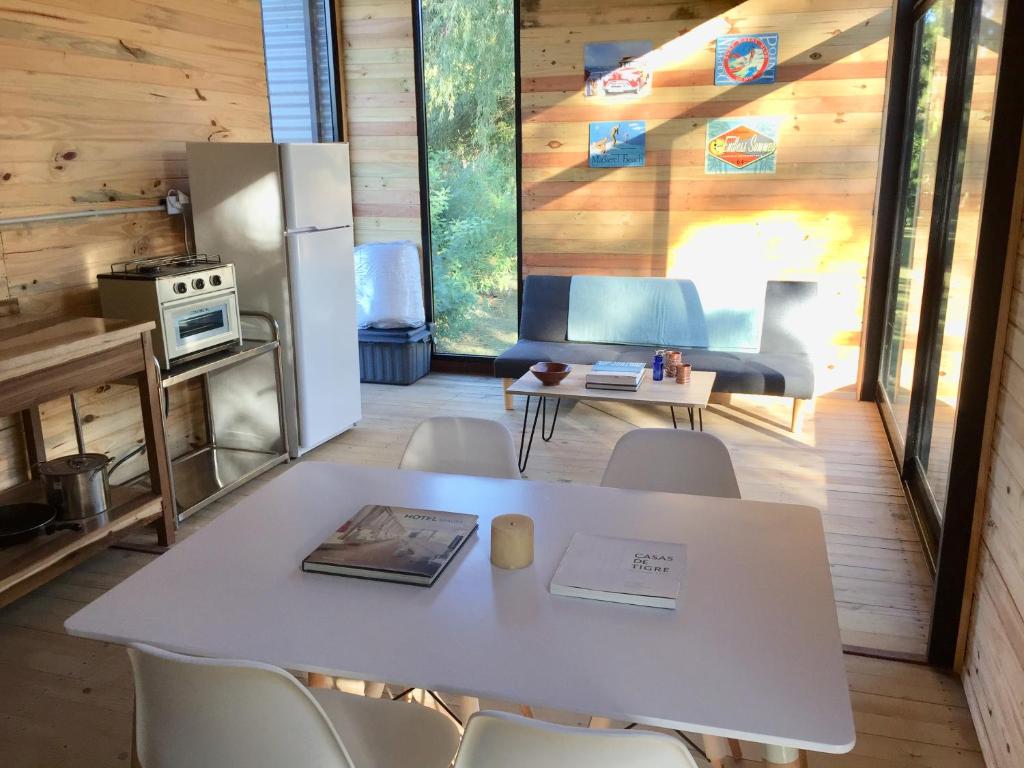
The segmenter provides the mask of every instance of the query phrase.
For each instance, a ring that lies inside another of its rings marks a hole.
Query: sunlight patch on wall
[[[852,254],[850,259],[837,258],[838,245],[856,237],[855,229],[846,214],[832,212],[770,211],[745,214],[722,214],[709,222],[685,225],[677,241],[670,246],[665,273],[668,277],[692,279],[701,289],[701,296],[714,306],[753,304],[763,301],[765,285],[768,280],[813,280],[820,286],[815,329],[808,329],[816,351],[818,392],[827,392],[856,382],[859,334],[825,331],[848,326],[849,317],[859,311],[864,286],[863,263]]]

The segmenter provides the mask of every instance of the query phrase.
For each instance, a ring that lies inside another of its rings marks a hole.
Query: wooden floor
[[[751,498],[801,501],[824,509],[840,619],[846,644],[906,653],[921,653],[929,600],[928,577],[873,408],[841,395],[822,398],[803,435],[796,438],[785,431],[786,405],[751,401],[710,408],[704,427],[726,440],[733,454],[743,494]],[[153,555],[110,549],[0,612],[0,766],[22,768],[100,768],[128,765],[132,687],[126,655],[121,647],[68,637],[61,628],[67,617],[150,561]],[[812,767],[963,768],[984,766],[959,681],[921,665],[847,655],[847,668],[858,733],[856,750],[845,756],[811,755]],[[395,466],[414,425],[429,414],[489,415],[518,429],[523,409],[505,414],[497,381],[435,374],[411,387],[364,386],[364,418],[358,428],[311,454],[312,459]],[[615,439],[632,425],[665,425],[667,412],[582,405],[561,413],[554,441],[536,446],[527,475],[534,479],[597,483]],[[193,517],[180,531],[184,538],[194,533],[232,502],[226,499]],[[263,477],[238,492],[247,495],[267,480]],[[571,722],[559,713],[540,712],[540,716]]]

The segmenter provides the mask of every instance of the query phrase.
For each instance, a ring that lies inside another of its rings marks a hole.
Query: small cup
[[[687,384],[691,382],[692,365],[688,363],[681,363],[676,370],[676,383],[683,384]]]
[[[665,375],[670,378],[674,378],[676,376],[676,372],[681,362],[681,353],[678,351],[671,350],[666,351],[665,362]]]

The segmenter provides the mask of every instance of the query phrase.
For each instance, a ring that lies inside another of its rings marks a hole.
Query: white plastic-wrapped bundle
[[[355,259],[358,324],[360,328],[402,328],[422,326],[425,322],[420,254],[417,245],[411,241],[401,241],[363,244],[355,249]]]

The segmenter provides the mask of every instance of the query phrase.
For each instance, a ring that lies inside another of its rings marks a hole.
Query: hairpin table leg
[[[551,427],[549,432],[546,433],[546,406],[547,398],[541,396],[542,411],[542,415],[541,419],[542,423],[542,440],[549,443],[553,436],[560,406],[561,398],[556,398],[556,404]]]
[[[528,462],[533,439],[536,429],[538,418],[541,412],[545,398],[539,397],[540,402],[536,403],[533,420],[528,443],[526,439],[526,429],[532,396],[527,395],[526,400],[518,462],[519,472],[524,472]],[[542,424],[542,439],[544,429]],[[552,424],[552,434],[554,426]]]

